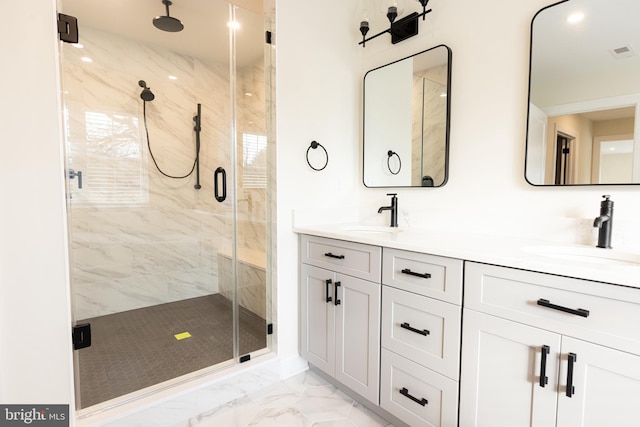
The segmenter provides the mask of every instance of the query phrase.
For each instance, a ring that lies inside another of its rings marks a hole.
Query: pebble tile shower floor
[[[90,323],[92,332],[92,346],[78,351],[81,404],[83,408],[231,359],[233,355],[232,305],[228,299],[218,294],[210,295],[82,320],[77,323]],[[240,355],[246,354],[266,347],[266,321],[245,309],[240,308]],[[189,331],[190,338],[179,340],[173,335]]]

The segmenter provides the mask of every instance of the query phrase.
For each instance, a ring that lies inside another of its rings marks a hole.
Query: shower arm
[[[196,134],[196,183],[193,187],[198,190],[201,189],[200,180],[200,166],[199,162],[200,144],[201,120],[201,105],[199,102],[197,105],[197,112],[193,119],[195,123],[194,130]]]

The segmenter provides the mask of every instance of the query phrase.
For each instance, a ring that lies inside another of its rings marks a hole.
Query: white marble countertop
[[[465,233],[428,231],[419,229],[400,228],[395,231],[385,232],[381,230],[393,230],[388,227],[372,227],[353,225],[319,225],[317,226],[300,226],[293,228],[296,233],[312,235],[369,244],[497,265],[633,287],[640,288],[640,253],[624,252],[613,249],[603,249],[582,245],[574,245],[547,241]],[[584,256],[573,256],[580,253]],[[608,261],[607,257],[615,258]]]

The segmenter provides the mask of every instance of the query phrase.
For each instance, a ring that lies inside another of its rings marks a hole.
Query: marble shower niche
[[[68,169],[83,172],[82,189],[75,178],[68,181],[70,250],[75,316],[77,320],[222,292],[223,284],[219,253],[231,253],[234,216],[231,203],[218,203],[213,196],[213,173],[219,165],[231,166],[231,121],[229,64],[209,61],[84,26],[81,33],[82,50],[65,45],[63,67]],[[262,58],[238,70],[236,75],[237,171],[237,243],[239,251],[256,251],[265,266],[267,194],[267,133],[265,127],[265,88],[264,65]],[[184,175],[191,169],[195,158],[194,116],[199,102],[202,106],[202,121],[200,163],[200,190],[194,189],[195,176],[178,180],[164,177],[156,169],[148,151],[139,80],[144,80],[157,98],[146,104],[147,130],[153,154],[163,171],[171,175]],[[261,300],[248,305],[264,318],[266,305],[263,294]],[[266,285],[262,280],[262,295]]]

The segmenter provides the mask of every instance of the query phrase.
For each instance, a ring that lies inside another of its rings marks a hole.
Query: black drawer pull
[[[425,336],[429,335],[430,333],[430,331],[425,329],[423,330],[419,330],[412,327],[411,327],[409,323],[405,322],[404,322],[400,325],[402,329],[403,328],[422,335]]]
[[[590,313],[589,311],[581,308],[575,309],[570,308],[550,303],[550,301],[546,299],[540,299],[537,301],[537,305],[553,309],[587,318]]]
[[[544,344],[541,348],[541,355],[540,374],[540,378],[539,383],[540,387],[544,388],[548,383],[548,378],[546,375],[547,356],[550,352],[550,347]]]
[[[341,304],[341,300],[338,297],[338,287],[342,286],[340,281],[336,281],[335,283],[334,296],[335,297],[334,304],[336,306]]]
[[[327,304],[328,303],[332,301],[332,297],[329,294],[329,285],[333,282],[331,281],[333,280],[329,279],[325,281],[326,300]]]
[[[335,255],[329,252],[330,253],[325,253],[324,256],[337,259],[343,259],[346,257],[343,255]]]
[[[419,399],[411,395],[407,389],[403,387],[403,388],[399,390],[400,394],[423,406],[427,405],[428,401],[425,398]]]
[[[409,269],[404,269],[400,271],[404,274],[410,275],[427,279],[431,278],[431,274],[427,273],[418,273],[414,272]]]
[[[567,397],[571,398],[575,392],[575,388],[573,385],[573,381],[574,365],[577,360],[577,355],[574,353],[569,353],[568,356],[567,377],[566,394]]]

